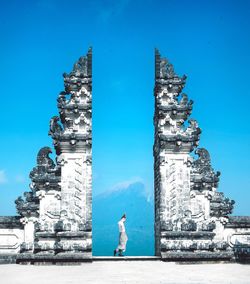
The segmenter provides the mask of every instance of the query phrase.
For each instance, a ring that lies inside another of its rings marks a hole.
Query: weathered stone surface
[[[154,124],[155,128],[154,157],[155,217],[155,253],[165,259],[230,259],[234,257],[240,258],[249,254],[250,249],[249,236],[249,219],[245,217],[229,217],[233,209],[234,201],[224,197],[223,193],[217,191],[219,180],[220,172],[215,172],[212,166],[209,152],[203,148],[197,148],[201,132],[196,120],[190,118],[193,106],[193,101],[189,100],[187,95],[181,92],[185,86],[186,76],[178,76],[166,58],[162,58],[158,50],[155,51],[155,87],[154,91],[155,105]],[[198,157],[192,154],[193,150]],[[233,229],[237,229],[237,234]]]
[[[233,258],[234,256],[233,252],[231,251],[213,252],[209,252],[205,251],[205,252],[200,251],[194,252],[184,252],[186,251],[178,252],[179,251],[173,252],[174,251],[170,252],[163,252],[162,255],[163,260],[168,261],[166,260],[171,261],[176,260],[174,261],[181,260],[183,261],[188,260],[229,260]]]
[[[12,247],[12,251],[19,252],[17,258],[18,262],[35,261],[39,259],[46,261],[59,261],[63,259],[75,261],[83,259],[91,259],[92,255],[92,140],[92,52],[90,48],[87,55],[82,57],[75,63],[71,72],[63,75],[65,90],[59,94],[58,101],[59,116],[53,116],[50,122],[49,134],[53,140],[57,156],[55,163],[49,155],[53,152],[48,146],[40,149],[37,155],[37,164],[30,173],[30,191],[24,193],[24,197],[17,197],[16,206],[19,217],[0,217],[0,253],[8,247]]]
[[[228,221],[228,223],[224,226],[227,228],[250,228],[250,216],[229,216]]]
[[[14,263],[15,258],[14,256],[20,251],[21,243],[23,242],[24,238],[24,234],[23,225],[20,221],[20,217],[16,216],[6,216],[4,217],[0,217],[0,263]]]
[[[17,263],[30,264],[36,264],[40,265],[45,264],[71,264],[85,262],[92,262],[92,255],[91,251],[85,253],[73,252],[66,252],[54,254],[52,253],[46,253],[40,254],[41,253],[32,254],[34,253],[18,254],[16,257],[16,261]]]
[[[21,217],[17,216],[0,216],[0,229],[23,229],[23,226],[20,221]]]
[[[7,254],[1,253],[0,256],[0,264],[15,264],[16,262],[17,254],[13,253]]]

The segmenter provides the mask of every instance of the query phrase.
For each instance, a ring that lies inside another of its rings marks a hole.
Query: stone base
[[[105,261],[103,262],[112,261],[160,261],[161,259],[161,257],[157,256],[122,256],[124,257],[118,256],[93,256],[93,262],[100,261]]]
[[[193,261],[203,261],[203,260],[207,261],[211,261],[228,260],[229,261],[234,259],[234,253],[231,251],[218,251],[218,252],[200,251],[193,252],[187,251],[169,251],[167,252],[161,252],[161,257],[163,261]]]
[[[250,263],[250,247],[239,246],[235,246],[234,249],[235,258],[237,262],[248,263]]]
[[[176,240],[179,239],[192,239],[190,240],[199,239],[212,240],[215,235],[216,234],[212,232],[200,231],[162,231],[161,234],[161,238]]]
[[[15,264],[16,262],[17,254],[0,254],[0,264]]]
[[[210,261],[208,262],[215,261],[215,262],[224,261],[250,263],[250,255],[245,253],[245,254],[242,253],[237,256],[234,251],[218,251],[214,252],[204,251],[198,251],[194,252],[188,251],[169,251],[165,252],[161,251],[161,256],[138,256],[134,257],[130,256],[122,257],[113,257],[107,256],[97,257],[93,257],[91,252],[77,253],[60,253],[56,255],[49,253],[43,253],[35,254],[31,253],[9,254],[0,254],[0,264],[16,264],[50,265],[78,265],[85,262],[102,261],[145,261],[159,260],[164,261],[174,261],[189,262]]]
[[[46,265],[75,265],[79,264],[83,262],[92,262],[92,253],[90,252],[78,253],[66,252],[68,253],[60,253],[55,255],[53,254],[35,254],[27,253],[19,254],[16,259],[16,263],[21,264],[25,264]]]

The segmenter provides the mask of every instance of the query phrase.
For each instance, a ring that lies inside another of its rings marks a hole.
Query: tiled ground
[[[21,265],[12,264],[6,265],[0,265],[0,284],[53,284],[58,283],[63,284],[78,283],[106,283],[111,284],[116,283],[144,283],[153,283],[157,284],[164,283],[214,283],[218,284],[229,283],[250,283],[250,265],[245,265],[230,263],[192,264],[187,264],[169,263],[158,261],[97,261],[99,262],[87,263],[77,266],[43,266]]]

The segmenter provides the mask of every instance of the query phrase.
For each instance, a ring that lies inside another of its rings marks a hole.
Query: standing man
[[[128,239],[125,229],[125,225],[124,224],[126,220],[126,215],[124,214],[121,218],[119,222],[118,221],[119,235],[119,243],[118,247],[114,250],[114,257],[119,252],[118,256],[125,256],[121,253],[125,252],[126,248],[126,244]]]

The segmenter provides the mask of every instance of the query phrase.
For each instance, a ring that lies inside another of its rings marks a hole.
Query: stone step
[[[161,258],[157,256],[123,256],[125,257],[117,256],[93,256],[92,260],[95,261],[156,261],[161,260]]]
[[[214,252],[208,251],[193,251],[195,252],[187,251],[169,251],[167,252],[161,252],[162,260],[165,261],[187,261],[194,260],[192,261],[201,260],[232,260],[234,256],[233,251],[218,251]]]
[[[17,255],[15,254],[0,254],[0,264],[9,264],[16,263],[16,259]]]

